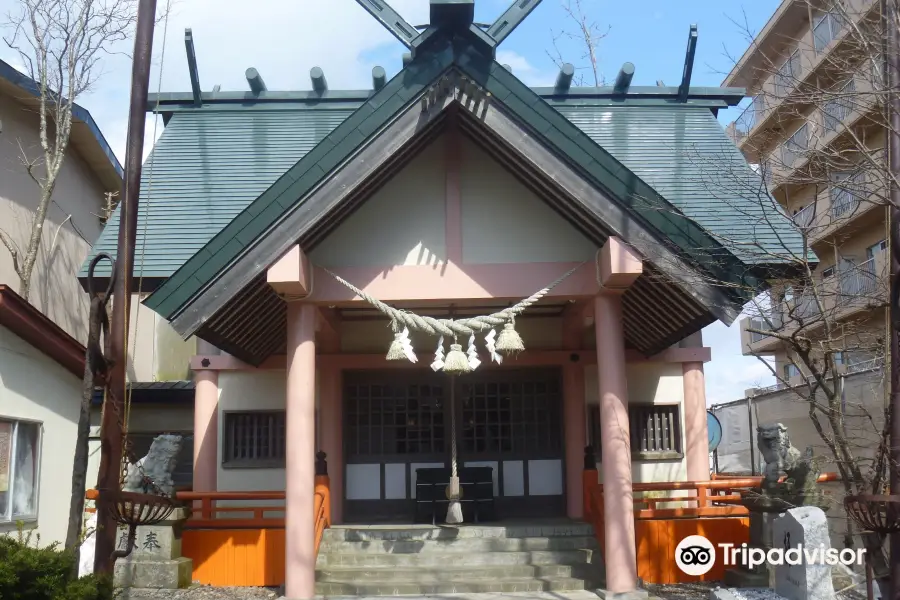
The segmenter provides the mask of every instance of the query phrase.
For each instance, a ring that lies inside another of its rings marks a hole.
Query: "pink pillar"
[[[709,449],[707,425],[707,413],[705,391],[705,380],[702,362],[683,363],[683,378],[685,434],[687,477],[688,481],[705,481],[710,479],[709,458]]]
[[[315,305],[289,301],[287,305],[286,426],[286,481],[285,524],[286,534],[285,597],[294,600],[307,600],[314,597],[315,570],[314,525],[315,433],[315,333],[317,313]]]
[[[583,516],[583,479],[585,436],[585,398],[584,375],[583,367],[578,364],[566,364],[563,369],[564,419],[567,507],[567,517],[580,520]]]
[[[217,491],[218,443],[218,372],[210,370],[199,370],[194,373],[195,387],[194,410],[193,480],[192,487],[193,491],[200,492]]]
[[[617,295],[598,295],[594,301],[595,325],[602,447],[602,476],[604,507],[605,565],[608,592],[622,593],[637,590],[637,577],[629,422],[624,340],[622,321],[621,297]]]
[[[341,372],[339,368],[333,367],[320,368],[319,394],[320,418],[320,447],[326,454],[330,483],[331,515],[333,524],[340,524],[342,520],[344,466],[342,452],[342,411]]]

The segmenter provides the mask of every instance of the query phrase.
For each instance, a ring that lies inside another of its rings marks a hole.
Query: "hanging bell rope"
[[[394,338],[387,354],[387,360],[401,360],[405,358],[413,362],[417,361],[409,336],[409,330],[440,336],[432,368],[436,371],[441,369],[454,373],[469,372],[479,365],[474,348],[474,334],[488,331],[485,341],[491,359],[499,364],[502,360],[501,355],[514,355],[524,350],[524,344],[521,337],[515,330],[515,317],[543,298],[555,287],[587,262],[587,260],[569,270],[552,283],[514,305],[492,314],[458,319],[438,319],[394,308],[364,292],[328,269],[323,270],[368,303],[390,318]],[[460,344],[454,343],[460,335],[469,338],[469,348],[465,354]],[[445,358],[443,351],[443,337],[453,338],[454,342]],[[499,326],[504,326],[498,336],[493,329]]]

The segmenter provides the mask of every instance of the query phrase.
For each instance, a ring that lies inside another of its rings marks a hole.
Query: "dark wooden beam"
[[[386,81],[386,73],[384,68],[380,66],[375,66],[372,70],[372,76],[373,86],[374,90],[378,91],[385,85]]]
[[[310,70],[310,76],[313,88],[314,91],[320,94],[327,91],[327,82],[325,78],[324,72],[321,68],[316,66]]]
[[[633,63],[629,62],[625,62],[618,73],[614,86],[614,92],[618,94],[626,94],[629,88],[635,71]]]
[[[358,4],[364,8],[371,15],[384,27],[402,43],[408,48],[412,48],[412,40],[417,37],[418,33],[415,27],[411,25],[406,21],[384,0],[356,0]]]
[[[245,71],[245,76],[252,92],[257,95],[268,90],[261,76],[256,68],[250,67]]]
[[[488,28],[487,33],[494,41],[497,46],[509,36],[522,21],[540,4],[541,0],[515,0],[507,10]]]
[[[696,24],[691,24],[690,29],[683,73],[678,95],[679,101],[686,102],[689,94],[693,65],[695,57],[698,33]]]
[[[189,70],[193,101],[195,106],[201,106],[201,93],[198,70],[192,31],[190,28],[185,28],[185,45]]]
[[[570,63],[563,63],[560,68],[560,70],[556,80],[554,90],[559,93],[567,93],[571,86],[575,70],[573,65]]]

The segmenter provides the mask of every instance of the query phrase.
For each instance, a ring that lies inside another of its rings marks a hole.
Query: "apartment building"
[[[775,218],[790,219],[804,235],[806,246],[816,258],[786,252],[784,259],[797,265],[797,274],[788,282],[777,282],[755,312],[741,322],[743,354],[774,357],[778,384],[755,393],[767,393],[803,383],[808,375],[779,339],[765,332],[786,332],[801,326],[833,353],[838,371],[853,374],[883,368],[887,335],[888,244],[885,107],[879,99],[885,87],[882,43],[884,32],[876,0],[784,0],[723,82],[725,86],[745,87],[752,102],[728,129],[733,141],[762,176],[768,201],[778,202],[769,213]],[[802,273],[811,266],[811,277]]]

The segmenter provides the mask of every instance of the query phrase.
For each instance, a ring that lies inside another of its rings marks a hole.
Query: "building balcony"
[[[794,52],[784,56],[782,64],[777,68],[773,65],[760,64],[756,69],[767,74],[761,84],[743,83],[749,89],[757,91],[754,101],[738,118],[743,121],[735,126],[735,142],[753,163],[759,158],[755,148],[761,140],[760,134],[768,129],[783,127],[782,120],[793,120],[796,116],[798,104],[809,104],[808,91],[815,77],[835,68],[835,61],[832,57],[850,44],[845,42],[851,28],[840,19],[840,30],[833,35],[822,38],[822,23],[818,24],[817,31],[809,26],[799,38]],[[851,13],[857,23],[878,7],[876,0],[852,0]],[[839,27],[828,20],[828,27]],[[725,83],[732,86],[736,83],[729,79]],[[763,57],[756,60],[763,63],[768,59]]]
[[[812,332],[822,326],[827,320],[842,321],[864,310],[869,310],[886,304],[888,297],[888,268],[887,253],[882,253],[857,265],[846,266],[836,275],[818,283],[817,294],[807,292],[789,300],[782,300],[770,308],[760,310],[758,316],[746,317],[740,321],[742,348],[743,355],[762,355],[773,354],[782,342],[776,337],[765,332],[788,333],[801,326]]]

